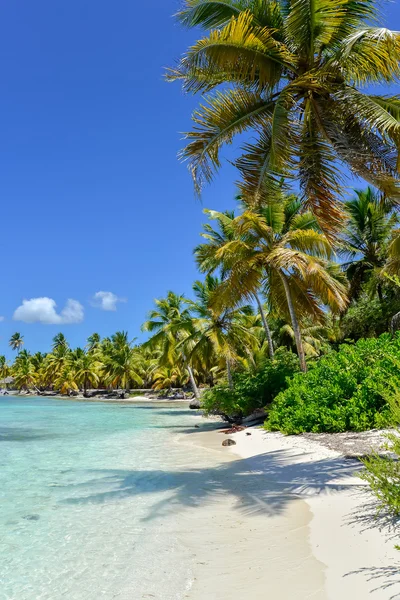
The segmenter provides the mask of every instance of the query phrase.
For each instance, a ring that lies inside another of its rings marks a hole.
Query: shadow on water
[[[24,428],[8,427],[0,427],[0,442],[23,442],[41,440],[47,439],[51,439],[59,437],[53,433],[47,433],[32,429]]]
[[[340,458],[322,460],[315,462],[297,462],[293,465],[293,459],[298,460],[300,455],[284,450],[279,450],[248,459],[234,460],[212,468],[193,468],[182,470],[91,470],[92,478],[78,485],[67,486],[67,489],[83,490],[84,494],[68,498],[63,501],[70,504],[98,503],[100,504],[139,496],[156,494],[160,492],[169,492],[167,497],[149,506],[148,513],[144,520],[150,520],[177,511],[183,506],[195,508],[207,502],[213,502],[227,494],[235,499],[235,509],[241,513],[251,515],[262,514],[269,516],[282,513],[289,502],[307,495],[337,493],[349,486],[335,483],[336,478],[354,473],[355,464]]]

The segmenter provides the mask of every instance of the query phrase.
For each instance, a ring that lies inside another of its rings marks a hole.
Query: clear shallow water
[[[156,598],[166,600],[179,600],[184,597],[193,576],[191,560],[179,539],[179,506],[174,510],[169,503],[176,483],[174,472],[198,459],[203,462],[207,459],[201,449],[188,449],[175,443],[176,433],[195,424],[197,418],[184,408],[166,406],[87,403],[38,398],[23,399],[7,397],[0,399],[0,600],[79,600]]]

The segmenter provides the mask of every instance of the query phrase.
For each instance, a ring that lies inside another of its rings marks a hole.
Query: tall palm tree
[[[207,357],[211,354],[217,357],[222,357],[225,361],[229,386],[233,389],[233,382],[231,370],[232,366],[237,360],[240,353],[249,349],[257,344],[257,340],[249,328],[245,316],[252,315],[252,309],[248,305],[237,307],[227,306],[217,310],[213,305],[214,295],[219,293],[220,279],[208,274],[204,282],[198,281],[194,282],[193,289],[196,300],[186,300],[193,318],[193,329],[187,338],[182,341],[182,347],[187,348],[191,356]]]
[[[214,301],[219,306],[235,305],[246,293],[249,297],[264,286],[267,291],[270,305],[279,313],[289,317],[292,324],[301,370],[307,370],[299,317],[310,316],[317,320],[322,320],[325,315],[323,305],[329,306],[334,310],[343,311],[347,303],[346,287],[338,266],[329,262],[333,254],[332,247],[325,235],[319,231],[316,220],[310,212],[302,212],[302,203],[296,196],[287,196],[283,202],[260,208],[257,212],[246,210],[231,222],[237,233],[237,238],[219,249],[219,256],[229,270],[229,276],[221,284]],[[209,215],[214,218],[219,214],[214,212]]]
[[[235,217],[234,211],[227,211],[222,213],[218,213],[211,211],[204,211],[213,216],[218,225],[218,229],[214,229],[209,223],[203,224],[204,233],[200,234],[207,240],[207,243],[200,244],[195,248],[194,252],[196,260],[201,272],[212,274],[219,268],[223,280],[227,275],[227,269],[220,255],[220,249],[230,242],[234,243],[238,239],[237,232],[233,224]],[[258,307],[268,345],[268,352],[271,359],[274,359],[274,349],[271,332],[268,323],[263,304],[260,298],[260,290],[256,290],[253,295]],[[243,297],[247,295],[244,290]]]
[[[382,302],[383,298],[382,293],[382,283],[380,273],[388,259],[389,247],[394,228],[398,221],[398,216],[393,210],[393,204],[387,201],[369,186],[366,190],[356,190],[356,196],[344,204],[348,218],[342,237],[343,241],[343,252],[348,260],[342,266],[350,283],[350,290],[349,295],[351,299],[359,298],[363,285],[372,279],[373,287]]]
[[[53,342],[52,347],[53,351],[59,349],[57,348],[63,347],[67,350],[69,348],[69,344],[65,336],[62,332],[60,332],[53,337]]]
[[[24,339],[22,335],[20,333],[16,332],[11,337],[9,341],[9,345],[15,352],[15,350],[19,353],[21,348],[24,344]]]
[[[104,355],[103,360],[103,370],[105,379],[114,387],[123,387],[128,394],[130,390],[130,385],[133,380],[137,385],[142,385],[143,381],[140,375],[140,367],[141,365],[140,356],[136,349],[131,347],[127,342],[125,345],[117,345],[112,348],[110,352]]]
[[[101,339],[100,335],[96,332],[94,333],[88,337],[87,342],[87,348],[88,352],[93,352],[93,351],[98,349],[100,345]]]
[[[25,350],[25,351],[20,352],[16,360],[15,360],[13,369],[14,373],[14,382],[17,388],[29,390],[32,387],[34,387],[37,379],[37,375],[33,364],[31,359],[31,355]]]
[[[240,192],[249,204],[257,206],[273,194],[281,177],[297,180],[306,201],[325,233],[332,234],[342,225],[343,217],[340,201],[343,177],[339,164],[345,162],[352,171],[391,197],[399,199],[400,97],[369,93],[368,86],[396,82],[400,75],[400,32],[370,25],[378,21],[378,3],[374,0],[357,1],[299,0],[295,2],[248,0],[186,0],[177,18],[187,27],[200,27],[211,31],[189,48],[176,67],[169,71],[168,80],[181,80],[185,90],[192,93],[209,93],[193,115],[194,129],[185,136],[189,141],[181,156],[187,160],[198,191],[211,180],[221,164],[220,149],[244,132],[255,133],[255,142],[244,141],[235,163],[241,174]]]
[[[152,348],[156,347],[160,348],[162,353],[160,359],[160,365],[173,365],[179,362],[179,352],[177,352],[177,347],[190,333],[192,326],[192,321],[188,308],[184,305],[184,295],[178,295],[171,291],[169,291],[166,298],[155,300],[156,308],[151,311],[148,316],[148,320],[142,325],[142,330],[153,334],[145,345]],[[194,395],[198,400],[200,397],[192,367],[186,355],[181,349],[181,355],[185,366],[188,371],[189,376]]]
[[[76,358],[77,359],[72,358],[72,362],[75,372],[75,377],[78,384],[83,386],[84,395],[86,398],[88,385],[90,385],[94,387],[98,385],[100,378],[101,363],[96,359],[92,352],[87,352],[89,353],[82,352],[82,355]]]
[[[10,367],[6,358],[4,355],[0,355],[0,378],[1,380],[5,380],[10,374]]]

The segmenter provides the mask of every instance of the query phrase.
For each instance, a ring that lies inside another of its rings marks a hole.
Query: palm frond
[[[186,134],[186,139],[191,140],[181,154],[182,160],[189,160],[189,168],[192,174],[197,191],[200,192],[204,184],[211,181],[215,172],[220,166],[220,160],[219,153],[222,145],[231,143],[234,136],[254,126],[260,126],[271,118],[274,102],[247,91],[239,89],[235,89],[222,93],[218,92],[215,96],[207,97],[208,105],[203,105],[194,113],[193,118],[195,125],[193,131]]]

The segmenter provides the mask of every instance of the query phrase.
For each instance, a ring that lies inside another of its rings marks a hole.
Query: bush
[[[295,374],[286,390],[280,393],[272,404],[265,427],[270,430],[279,430],[288,434],[297,434],[303,432],[330,432],[359,431],[387,426],[391,420],[391,414],[385,395],[389,382],[398,380],[400,360],[400,337],[398,333],[393,339],[389,334],[384,334],[380,338],[359,340],[355,345],[342,344],[338,351],[334,351],[319,360],[307,374]]]
[[[237,371],[233,373],[234,389],[232,390],[226,385],[218,385],[205,392],[202,397],[202,408],[206,414],[218,414],[232,421],[237,421],[270,403],[276,395],[287,387],[287,383],[290,377],[299,370],[297,355],[285,349],[280,349],[276,352],[274,360],[266,359],[260,368],[255,371],[247,371],[243,372]]]
[[[359,476],[370,484],[372,493],[376,496],[379,504],[378,507],[379,511],[384,511],[398,517],[400,513],[400,430],[398,427],[396,433],[387,434],[387,441],[386,449],[391,451],[392,456],[380,456],[376,455],[363,460],[366,470]],[[389,401],[392,411],[392,421],[398,425],[400,422],[400,388],[397,388],[395,392]]]
[[[361,338],[372,337],[376,337],[389,330],[392,317],[400,310],[400,300],[397,298],[387,298],[383,303],[377,298],[372,299],[367,296],[362,296],[357,302],[353,303],[341,321],[342,339],[351,339],[356,341]]]

